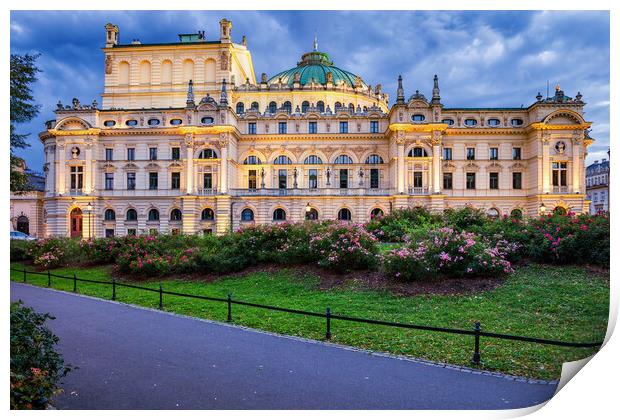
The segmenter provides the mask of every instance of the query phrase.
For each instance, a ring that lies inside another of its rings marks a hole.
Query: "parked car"
[[[30,236],[22,232],[16,231],[11,231],[10,234],[10,239],[13,240],[28,240],[26,241],[36,240],[36,238]]]

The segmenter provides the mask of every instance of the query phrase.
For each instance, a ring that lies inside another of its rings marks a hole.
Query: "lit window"
[[[469,118],[464,120],[464,125],[467,126],[476,126],[477,124],[477,120],[472,118]]]
[[[519,126],[523,125],[523,120],[518,118],[515,118],[511,120],[511,125],[514,126]]]
[[[415,114],[411,116],[411,120],[414,122],[421,122],[425,121],[425,116],[421,114]]]
[[[274,160],[274,164],[278,164],[283,165],[281,164],[288,165],[293,164],[290,158],[284,155],[280,155]]]
[[[261,164],[261,160],[256,156],[254,155],[250,155],[242,162],[247,165],[252,165]]]
[[[346,155],[339,155],[334,161],[335,164],[351,164],[353,163],[352,159],[348,156]]]
[[[449,118],[445,119],[444,120],[443,118],[442,123],[449,125],[447,126],[450,126],[454,125],[454,120]]]
[[[496,118],[492,118],[488,120],[488,125],[491,126],[499,126],[500,124],[500,120]]]
[[[367,164],[383,164],[384,162],[382,158],[379,155],[373,154],[369,156],[368,156],[365,162]]]
[[[283,209],[279,208],[277,208],[273,213],[273,220],[276,221],[282,221],[286,220],[286,213]]]
[[[160,124],[160,120],[156,118],[152,118],[148,120],[148,125],[151,126],[156,126]]]
[[[180,125],[182,124],[182,120],[180,119],[171,119],[170,122],[170,124],[174,126],[176,125]]]
[[[309,164],[321,164],[323,163],[321,158],[315,155],[311,155],[307,157],[306,157],[304,161],[304,164],[308,165]]]

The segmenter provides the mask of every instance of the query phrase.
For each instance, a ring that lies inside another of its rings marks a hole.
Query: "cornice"
[[[581,124],[564,124],[560,125],[546,124],[542,122],[533,123],[526,127],[526,131],[532,131],[536,130],[547,131],[572,130],[584,130],[590,128],[593,122],[585,122]]]
[[[416,132],[421,132],[444,131],[447,129],[448,125],[444,123],[415,124],[403,123],[393,123],[388,126],[390,131],[397,132],[395,131]]]
[[[348,134],[340,133],[301,134],[270,134],[248,135],[241,135],[240,138],[243,141],[293,141],[309,141],[311,142],[316,140],[323,141],[334,141],[335,137],[339,140],[384,140],[385,138],[383,134],[379,133],[346,133]]]

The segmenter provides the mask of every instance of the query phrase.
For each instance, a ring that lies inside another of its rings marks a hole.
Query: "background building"
[[[428,98],[417,90],[407,100],[400,76],[396,100],[391,106],[379,83],[373,87],[353,72],[341,69],[314,43],[312,50],[302,55],[298,64],[269,78],[263,73],[257,81],[245,37],[238,44],[232,40],[232,22],[221,19],[219,39],[207,40],[203,32],[179,35],[179,42],[151,44],[120,44],[118,26],[106,24],[106,45],[103,49],[105,77],[101,108],[96,101],[84,106],[77,98],[69,105],[58,104],[55,117],[40,135],[46,151],[45,228],[46,235],[101,236],[162,232],[224,232],[247,224],[316,219],[337,219],[361,222],[401,207],[423,206],[436,211],[470,205],[485,210],[490,216],[538,214],[540,208],[587,212],[584,163],[588,145],[593,141],[585,134],[591,123],[584,120],[582,94],[569,98],[557,85],[554,96],[545,98],[539,93],[529,107],[475,108],[452,108],[443,104],[437,75],[428,85],[432,93]]]
[[[28,177],[28,182],[31,188],[31,191],[20,193],[11,192],[10,205],[10,220],[11,224],[10,229],[13,231],[19,231],[34,237],[42,237],[45,235],[44,226],[44,213],[43,206],[45,186],[45,177],[41,174],[34,172],[27,168],[23,160],[15,169],[26,173]]]
[[[590,201],[590,213],[594,214],[600,211],[609,211],[609,175],[610,161],[603,158],[601,162],[597,161],[590,165],[586,169],[586,180],[587,196]]]

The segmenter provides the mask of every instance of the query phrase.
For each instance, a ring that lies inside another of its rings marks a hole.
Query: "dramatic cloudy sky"
[[[233,38],[239,43],[243,34],[247,35],[257,79],[263,71],[270,75],[294,66],[302,53],[310,50],[315,32],[318,36],[320,50],[329,53],[336,65],[360,75],[368,84],[381,84],[394,100],[398,73],[403,75],[406,97],[418,89],[429,97],[434,73],[439,75],[444,106],[483,107],[531,105],[538,91],[545,95],[548,80],[552,90],[558,82],[566,94],[572,97],[580,90],[587,102],[585,119],[594,121],[592,135],[597,141],[590,148],[588,162],[606,157],[609,141],[609,14],[605,12],[531,12],[509,11],[469,12],[371,12],[223,11],[103,12],[29,11],[11,13],[11,52],[16,53],[42,53],[38,64],[42,70],[33,92],[42,112],[35,120],[19,129],[30,134],[31,148],[20,152],[33,170],[41,170],[43,162],[42,148],[36,134],[44,129],[43,122],[52,118],[56,102],[69,103],[74,96],[87,104],[96,98],[99,103],[103,85],[103,61],[104,25],[109,22],[119,25],[122,44],[138,38],[144,43],[177,41],[177,34],[205,30],[208,39],[218,39],[218,22],[223,16],[233,21]]]

